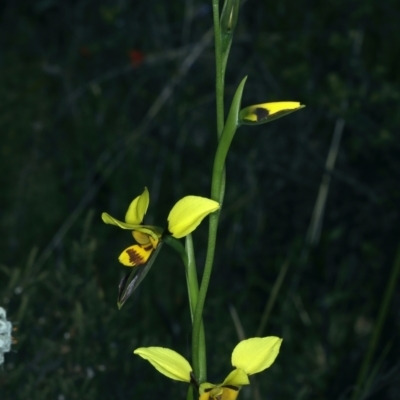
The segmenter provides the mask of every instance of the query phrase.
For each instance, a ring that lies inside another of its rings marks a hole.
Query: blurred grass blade
[[[386,344],[376,363],[375,364],[366,380],[363,388],[363,392],[361,398],[367,398],[368,393],[370,390],[374,382],[378,379],[377,377],[379,372],[382,368],[387,356],[392,349],[393,347],[393,339],[392,341]]]
[[[314,209],[306,239],[308,244],[313,245],[317,244],[319,241],[322,229],[323,220],[330,182],[331,178],[330,174],[334,169],[340,145],[342,135],[345,124],[345,120],[343,118],[339,118],[336,122],[330,147],[326,161],[325,168],[325,172],[323,175]]]
[[[149,271],[153,264],[162,246],[163,242],[160,242],[156,249],[152,253],[147,263],[138,267],[134,267],[132,271],[125,276],[120,282],[119,286],[117,303],[120,310],[124,304],[133,292],[139,285],[145,277]]]
[[[363,398],[362,394],[368,382],[368,376],[371,372],[371,366],[377,348],[379,344],[381,333],[389,311],[389,308],[397,287],[397,283],[400,273],[400,245],[399,243],[397,250],[391,273],[390,272],[385,290],[382,296],[380,307],[376,323],[375,323],[368,347],[363,359],[357,378],[353,394],[350,400],[359,400]]]
[[[263,332],[268,321],[269,316],[273,307],[275,303],[279,292],[288,269],[290,263],[287,259],[280,269],[279,275],[277,277],[266,305],[261,319],[259,327],[257,331],[256,336],[262,336]]]
[[[242,324],[239,316],[237,312],[235,307],[233,305],[229,305],[229,311],[233,322],[235,327],[236,333],[238,337],[239,341],[245,340],[246,339],[246,335]]]

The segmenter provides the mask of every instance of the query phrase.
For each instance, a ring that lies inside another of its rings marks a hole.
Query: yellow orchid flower
[[[239,112],[239,123],[246,125],[257,125],[271,121],[281,117],[305,107],[305,105],[301,105],[299,102],[287,101],[282,101],[280,102],[275,102],[252,105],[243,109]]]
[[[270,367],[278,355],[282,340],[277,337],[272,336],[260,338],[252,338],[242,341],[234,348],[231,358],[232,365],[235,369],[229,374],[221,384],[201,383],[199,387],[199,400],[235,400],[237,397],[242,386],[250,384],[248,376],[262,371]],[[192,369],[188,361],[178,353],[168,348],[156,347],[143,347],[135,350],[134,353],[147,360],[161,373],[171,379],[190,383],[194,381]]]
[[[229,374],[221,384],[216,385],[208,383],[207,382],[200,385],[199,390],[199,400],[235,400],[237,397],[242,386],[250,384],[248,377],[244,370],[240,369],[235,369]]]
[[[150,199],[148,190],[145,188],[142,194],[134,199],[129,206],[125,216],[125,222],[120,221],[106,213],[102,213],[102,219],[106,224],[110,224],[127,230],[131,230],[133,237],[137,244],[128,247],[119,255],[119,261],[124,265],[130,267],[136,267],[147,263],[151,255],[161,242],[163,233],[163,229],[157,226],[143,225],[144,217],[147,211]],[[171,210],[168,217],[168,233],[177,238],[181,238],[187,235],[193,231],[207,215],[215,211],[219,208],[219,203],[207,198],[196,196],[186,196],[177,202]]]

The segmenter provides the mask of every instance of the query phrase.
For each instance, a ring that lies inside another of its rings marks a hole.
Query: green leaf
[[[213,174],[217,177],[213,179],[212,196],[213,199],[217,199],[220,188],[222,173],[224,169],[225,162],[228,151],[237,128],[239,125],[238,119],[242,96],[247,77],[247,75],[241,82],[238,87],[233,98],[230,109],[218,146],[214,162]]]

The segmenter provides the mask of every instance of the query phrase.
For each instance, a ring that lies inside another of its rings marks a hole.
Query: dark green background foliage
[[[212,25],[210,1],[188,0],[102,1],[1,1],[0,6],[0,152],[0,219],[1,235],[0,302],[15,326],[16,342],[0,373],[0,400],[87,399],[184,399],[186,386],[168,380],[131,352],[138,346],[158,345],[172,347],[189,358],[191,330],[183,268],[177,255],[166,246],[138,291],[132,296],[120,312],[116,306],[117,285],[125,270],[117,261],[118,253],[133,242],[129,233],[101,223],[100,214],[104,211],[122,219],[129,202],[147,186],[152,198],[146,222],[162,225],[173,203],[186,194],[209,195],[213,153],[216,149],[213,45],[208,41],[188,70],[186,62]],[[239,128],[227,160],[227,188],[218,241],[218,250],[205,313],[209,361],[209,381],[220,382],[230,370],[230,353],[239,339],[229,308],[234,307],[247,337],[254,336],[278,273],[288,258],[290,266],[263,334],[284,337],[281,353],[271,369],[255,377],[252,387],[241,392],[242,399],[348,399],[367,346],[399,242],[400,124],[400,8],[398,0],[332,1],[321,2],[249,0],[242,9],[227,71],[226,106],[243,76],[249,75],[242,105],[278,100],[300,100],[308,108],[265,126]],[[377,366],[368,399],[399,399],[399,290],[393,300],[374,361]],[[341,145],[329,192],[321,239],[315,248],[308,248],[305,240],[334,130],[341,117],[345,122]],[[206,222],[194,234],[199,267],[205,259]],[[164,89],[171,89],[157,104]]]

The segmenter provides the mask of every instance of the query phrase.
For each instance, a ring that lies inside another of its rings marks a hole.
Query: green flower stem
[[[400,245],[399,245],[392,270],[388,280],[387,285],[380,307],[377,320],[372,334],[368,348],[363,360],[357,379],[354,392],[353,393],[352,400],[360,399],[363,395],[367,375],[370,369],[370,366],[379,340],[383,325],[386,319],[388,313],[391,300],[395,291],[397,281],[400,274]]]
[[[220,208],[218,211],[210,215],[208,244],[205,265],[201,284],[195,311],[194,315],[192,343],[193,351],[193,362],[196,375],[201,383],[206,381],[206,357],[205,340],[202,344],[202,316],[207,292],[211,275],[215,251],[219,217],[223,202],[225,190],[225,161],[228,149],[234,133],[233,132],[228,145],[218,146],[213,169],[211,189],[211,198],[219,202]],[[231,43],[223,51],[222,47],[219,4],[219,0],[212,0],[215,43],[216,73],[216,102],[217,124],[217,133],[218,141],[221,140],[224,130],[224,91],[225,71]],[[237,118],[235,118],[235,131],[236,127]]]
[[[195,368],[200,368],[200,353],[203,361],[206,362],[205,349],[201,348],[199,340],[203,309],[211,275],[215,251],[219,216],[222,207],[225,189],[225,161],[229,148],[238,125],[238,114],[240,107],[241,98],[246,79],[245,77],[240,84],[235,94],[229,113],[226,124],[223,128],[222,133],[217,150],[214,162],[211,189],[211,199],[219,202],[220,206],[219,210],[210,215],[209,233],[206,260],[195,313],[193,327],[192,345],[195,349],[193,350],[194,362]],[[206,381],[206,375],[197,375],[200,383]],[[197,345],[199,350],[197,351]]]
[[[197,302],[199,289],[198,286],[198,281],[196,267],[194,252],[193,242],[191,234],[188,234],[185,239],[185,253],[187,256],[186,277],[187,281],[190,304],[191,319],[193,324],[194,317],[194,313]]]
[[[207,378],[206,373],[206,349],[201,343],[201,328],[203,309],[211,275],[216,243],[217,230],[220,210],[210,215],[208,245],[205,265],[193,322],[193,334],[192,339],[194,372],[200,383],[205,382]],[[217,124],[217,134],[218,140],[220,139],[224,128],[224,67],[222,57],[222,52],[219,15],[219,0],[212,0],[215,42],[216,72],[216,102]],[[217,175],[213,170],[211,198],[219,202],[221,206],[223,201],[225,184],[225,175],[224,170],[218,174],[218,190],[212,190],[215,186],[214,182]]]
[[[194,321],[194,314],[197,305],[199,290],[193,243],[191,234],[186,236],[185,248],[182,244],[181,241],[171,236],[166,236],[164,239],[165,243],[169,245],[176,250],[179,254],[185,267],[185,271],[191,317],[192,325]],[[199,340],[192,347],[192,354],[194,374],[197,377],[202,376],[206,376],[206,361],[205,357],[206,351],[204,325],[201,317],[200,323]]]
[[[216,238],[219,215],[219,211],[218,211],[210,215],[209,233],[208,244],[205,266],[197,303],[194,317],[192,341],[193,351],[193,356],[194,372],[200,383],[206,382],[206,374],[200,373],[206,369],[199,363],[206,363],[205,347],[202,346],[200,340],[200,330],[204,305],[211,274],[216,244]]]
[[[186,273],[188,285],[189,296],[191,299],[191,313],[192,325],[194,322],[194,312],[196,308],[198,299],[199,290],[193,243],[191,234],[186,236],[186,252],[188,259],[188,264],[186,269],[187,273]],[[205,359],[206,349],[205,334],[203,321],[201,318],[200,327],[199,345],[192,347],[193,356],[192,354],[193,361],[198,355],[198,364],[194,368],[195,376],[206,376],[207,372],[206,357]]]

